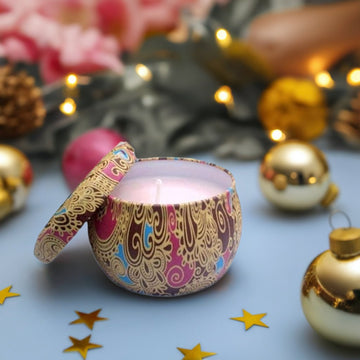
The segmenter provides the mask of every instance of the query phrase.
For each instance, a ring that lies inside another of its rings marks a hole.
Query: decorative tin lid
[[[127,142],[121,142],[94,167],[85,178],[59,208],[47,224],[40,234],[35,245],[34,253],[37,258],[44,263],[48,263],[55,259],[60,252],[75,235],[85,222],[98,210],[115,187],[136,160],[134,150]]]

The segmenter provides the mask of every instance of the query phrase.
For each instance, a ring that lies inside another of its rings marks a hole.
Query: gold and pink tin
[[[233,260],[239,245],[242,223],[241,210],[234,179],[230,172],[215,165],[192,159],[178,158],[162,158],[136,159],[133,148],[127,143],[121,143],[106,155],[58,209],[38,237],[35,247],[35,256],[44,263],[51,263],[84,223],[88,222],[89,239],[96,259],[100,267],[112,282],[133,292],[146,295],[159,296],[179,296],[199,291],[213,285],[225,274]]]

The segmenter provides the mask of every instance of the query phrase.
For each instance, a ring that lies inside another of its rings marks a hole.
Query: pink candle
[[[153,160],[137,161],[110,195],[122,200],[146,204],[170,204],[197,201],[212,197],[224,192],[227,189],[231,187],[231,179],[230,175],[216,167],[197,162],[183,161],[175,159],[159,160]]]
[[[90,241],[96,260],[104,272],[115,284],[137,293],[158,296],[180,296],[204,289],[218,281],[227,271],[237,251],[241,233],[241,209],[233,176],[225,169],[193,159],[165,158],[136,159],[133,148],[128,143],[120,143],[108,154],[97,165],[59,208],[40,234],[35,247],[35,255],[44,262],[52,261],[77,232],[85,221],[88,221],[88,229]]]

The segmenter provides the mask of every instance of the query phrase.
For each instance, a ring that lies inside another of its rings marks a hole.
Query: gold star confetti
[[[176,348],[184,355],[185,355],[182,360],[201,360],[204,358],[216,355],[216,353],[205,352],[201,351],[201,346],[202,345],[198,344],[192,349],[190,349]]]
[[[102,317],[98,317],[99,312],[100,314],[101,308],[90,313],[85,313],[77,311],[75,311],[79,317],[79,318],[71,322],[70,324],[81,324],[81,323],[85,324],[88,328],[92,330],[95,322],[98,321],[109,320],[106,318]]]
[[[102,345],[95,344],[91,343],[90,342],[91,335],[90,335],[85,338],[80,340],[79,340],[70,336],[69,337],[69,338],[73,344],[73,345],[63,350],[63,352],[75,352],[75,351],[79,352],[83,359],[86,359],[88,350],[89,350],[102,347]]]
[[[6,299],[6,298],[20,296],[20,294],[10,292],[10,290],[12,287],[12,285],[8,286],[8,287],[1,290],[0,291],[0,304],[2,305]]]
[[[243,316],[241,317],[230,318],[233,320],[244,322],[245,326],[245,330],[247,330],[253,326],[255,325],[268,328],[269,326],[262,322],[261,319],[266,315],[268,315],[266,313],[258,314],[251,314],[245,310],[243,308]]]

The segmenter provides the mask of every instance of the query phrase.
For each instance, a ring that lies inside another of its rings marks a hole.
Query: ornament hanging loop
[[[347,213],[341,210],[336,209],[332,211],[329,216],[329,223],[332,230],[335,230],[335,227],[333,223],[333,219],[336,214],[342,214],[346,219],[348,223],[348,228],[350,228],[352,227],[351,220]]]

